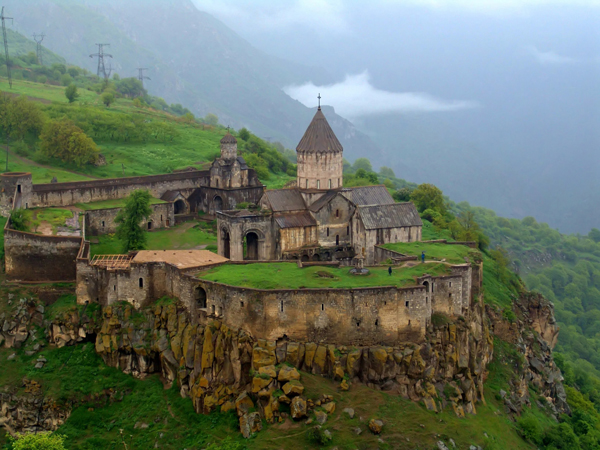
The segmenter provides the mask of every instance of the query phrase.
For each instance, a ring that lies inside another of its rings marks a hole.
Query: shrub
[[[65,437],[61,435],[50,432],[41,432],[34,434],[20,435],[17,439],[9,438],[12,442],[12,450],[65,450],[64,441]]]
[[[543,432],[542,426],[536,418],[532,416],[524,416],[517,420],[517,428],[519,432],[524,439],[529,441],[537,445],[541,444],[542,440]]]
[[[28,231],[28,227],[26,223],[26,220],[24,212],[22,209],[17,209],[12,212],[10,217],[12,229],[19,231]]]

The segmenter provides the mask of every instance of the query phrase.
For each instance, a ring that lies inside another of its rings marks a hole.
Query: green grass
[[[439,261],[444,259],[449,263],[458,264],[465,263],[465,257],[468,257],[469,253],[478,251],[462,245],[449,245],[441,243],[427,243],[423,242],[383,244],[382,247],[407,255],[421,257],[421,252],[425,250],[426,261],[434,260]]]
[[[66,225],[66,220],[73,218],[73,212],[67,209],[51,208],[34,208],[30,209],[23,210],[29,232],[39,232],[40,225],[47,222],[52,228],[53,235],[55,234],[58,227]]]
[[[68,100],[65,96],[65,87],[22,80],[17,80],[13,79],[13,85],[11,89],[6,78],[0,78],[0,91],[7,92],[13,94],[19,94],[46,100],[51,102],[68,103]],[[78,89],[79,99],[74,103],[101,104],[100,96],[95,92],[82,89]]]
[[[231,285],[260,289],[289,289],[312,288],[342,288],[388,286],[405,286],[415,284],[415,277],[422,276],[425,272],[435,276],[450,272],[448,266],[444,264],[420,264],[410,268],[395,268],[391,277],[387,268],[370,268],[370,274],[361,276],[351,275],[348,267],[339,268],[322,266],[300,268],[294,263],[259,263],[245,265],[227,264],[199,273],[198,278]]]
[[[102,201],[93,202],[89,203],[77,203],[75,206],[85,211],[90,210],[97,210],[119,208],[123,208],[127,201],[127,197],[122,199],[114,199]],[[150,205],[168,203],[165,201],[157,198],[151,197],[150,200]]]
[[[165,229],[162,229],[147,233],[148,241],[148,250],[180,249],[179,250],[193,249],[206,245],[215,244],[217,239],[215,234],[210,229],[202,228],[201,223],[187,222],[177,226]],[[122,242],[114,235],[105,235],[98,238],[99,243],[91,245],[91,256],[99,254],[117,254],[122,253]]]

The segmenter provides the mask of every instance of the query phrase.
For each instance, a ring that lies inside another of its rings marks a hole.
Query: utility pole
[[[33,34],[34,41],[36,42],[37,46],[36,50],[38,63],[41,67],[43,65],[42,52],[42,42],[45,36],[44,32],[41,34]]]
[[[13,19],[9,17],[4,17],[4,8],[3,6],[0,13],[0,17],[2,24],[3,39],[4,41],[5,53],[7,72],[9,83],[10,88],[12,89],[12,80],[9,56],[7,37],[6,31],[5,20],[11,20],[11,24]]]
[[[144,75],[143,71],[145,70],[149,70],[146,68],[138,68],[139,73],[138,74],[138,79],[141,83],[143,88],[144,84],[144,80],[151,80],[149,77],[145,76]]]
[[[106,81],[110,75],[110,71],[107,76],[104,58],[112,58],[112,55],[104,53],[104,47],[107,47],[111,44],[95,44],[99,47],[98,53],[90,55],[90,58],[98,57],[98,61],[97,76],[103,76]],[[112,71],[112,68],[109,69]]]

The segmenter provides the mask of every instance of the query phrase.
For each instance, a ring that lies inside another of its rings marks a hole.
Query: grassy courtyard
[[[32,209],[25,209],[23,212],[25,219],[25,223],[29,232],[47,234],[45,235],[56,234],[57,228],[60,227],[66,226],[66,220],[73,218],[73,212],[67,209],[55,208],[34,208]]]
[[[173,227],[157,230],[147,233],[148,243],[147,250],[166,250],[171,249],[175,250],[202,249],[202,248],[216,252],[216,244],[217,238],[209,224],[201,222],[187,222]],[[98,237],[96,243],[93,242],[91,246],[91,255],[104,254],[119,254],[123,252],[121,241],[114,235],[104,235]]]
[[[407,255],[416,256],[420,258],[423,251],[425,252],[426,261],[439,261],[444,260],[449,263],[454,264],[461,264],[466,262],[465,258],[475,254],[479,255],[479,251],[463,245],[450,245],[442,243],[435,243],[414,242],[410,243],[403,243],[383,244],[382,247]],[[472,260],[471,256],[469,259]]]
[[[415,278],[427,273],[433,275],[441,275],[449,272],[449,267],[443,263],[420,264],[413,267],[394,268],[391,277],[388,273],[388,267],[369,268],[370,274],[358,276],[349,273],[350,267],[339,267],[317,266],[302,268],[298,268],[295,263],[256,263],[243,265],[233,264],[227,264],[199,273],[198,278],[231,285],[259,289],[290,289],[313,288],[345,288],[387,286],[406,286],[415,284]]]

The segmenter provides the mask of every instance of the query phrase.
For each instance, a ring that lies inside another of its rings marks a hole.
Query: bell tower
[[[220,140],[221,152],[221,158],[228,160],[232,160],[237,158],[237,139],[227,131],[226,135]]]
[[[342,187],[343,179],[343,148],[327,121],[320,107],[320,94],[318,95],[319,105],[316,113],[296,149],[297,153],[297,187],[301,189],[322,190],[338,189]]]

